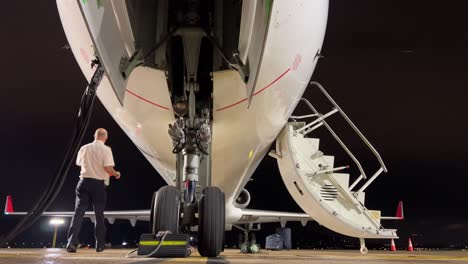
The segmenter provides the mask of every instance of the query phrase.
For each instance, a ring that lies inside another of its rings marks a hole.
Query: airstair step
[[[353,196],[362,204],[364,205],[365,203],[365,192],[352,192]]]
[[[295,141],[297,141],[297,143],[308,147],[305,149],[312,151],[310,152],[315,152],[319,150],[319,145],[320,139],[316,138],[307,138],[299,136],[295,138]]]
[[[277,151],[283,154],[277,161],[282,178],[290,194],[300,207],[318,223],[334,231],[351,237],[368,238],[397,238],[396,231],[382,228],[375,213],[369,212],[363,204],[365,196],[364,192],[355,196],[349,190],[350,174],[335,171],[346,167],[334,167],[334,156],[328,155],[317,155],[318,148],[311,149],[310,145],[318,147],[318,139],[303,139],[301,135],[294,133],[293,127],[290,125],[285,127],[277,140]]]
[[[347,173],[333,173],[332,176],[336,181],[342,188],[347,190],[349,186],[349,176],[351,176]]]

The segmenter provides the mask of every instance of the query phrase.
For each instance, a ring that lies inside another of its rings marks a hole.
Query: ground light
[[[52,244],[52,248],[55,248],[56,246],[56,242],[58,227],[64,224],[65,222],[65,220],[61,218],[52,218],[49,222],[50,225],[54,226],[54,232]]]

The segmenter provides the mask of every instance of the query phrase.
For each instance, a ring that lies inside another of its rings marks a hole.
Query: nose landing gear
[[[194,85],[191,85],[189,100],[178,104],[185,104],[184,109],[188,109],[188,118],[187,111],[178,111],[181,113],[176,121],[169,125],[168,133],[173,141],[174,148],[173,153],[177,154],[178,169],[176,179],[178,187],[163,187],[155,194],[154,211],[152,215],[155,220],[151,231],[156,232],[165,230],[160,228],[175,229],[179,232],[190,232],[194,227],[198,226],[199,239],[198,250],[202,256],[213,257],[218,256],[224,248],[225,212],[225,200],[224,193],[218,188],[210,185],[210,174],[209,165],[210,155],[209,151],[211,139],[210,110],[206,108],[201,110],[201,117],[196,117],[195,110]],[[198,219],[194,212],[198,212]],[[164,207],[173,207],[170,209]]]

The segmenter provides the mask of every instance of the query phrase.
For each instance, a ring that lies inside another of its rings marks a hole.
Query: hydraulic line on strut
[[[22,218],[18,224],[6,234],[2,235],[0,238],[0,247],[2,247],[12,240],[18,235],[34,224],[55,199],[64,184],[68,171],[79,149],[83,137],[87,129],[91,115],[96,95],[97,88],[101,81],[104,74],[104,69],[97,58],[92,62],[91,67],[97,66],[95,71],[87,87],[82,96],[74,130],[65,156],[59,165],[55,175],[50,179],[46,188],[43,193],[32,207],[24,218]]]

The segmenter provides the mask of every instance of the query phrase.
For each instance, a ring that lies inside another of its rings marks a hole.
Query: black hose
[[[55,175],[50,179],[45,190],[25,217],[12,229],[6,234],[5,234],[0,237],[0,248],[5,245],[36,222],[42,215],[56,198],[64,183],[70,167],[79,149],[81,142],[86,131],[90,120],[94,103],[96,96],[96,90],[102,79],[104,72],[104,68],[100,65],[98,61],[93,61],[97,66],[92,78],[81,99],[80,106],[74,129],[72,135],[65,157],[59,165]]]

